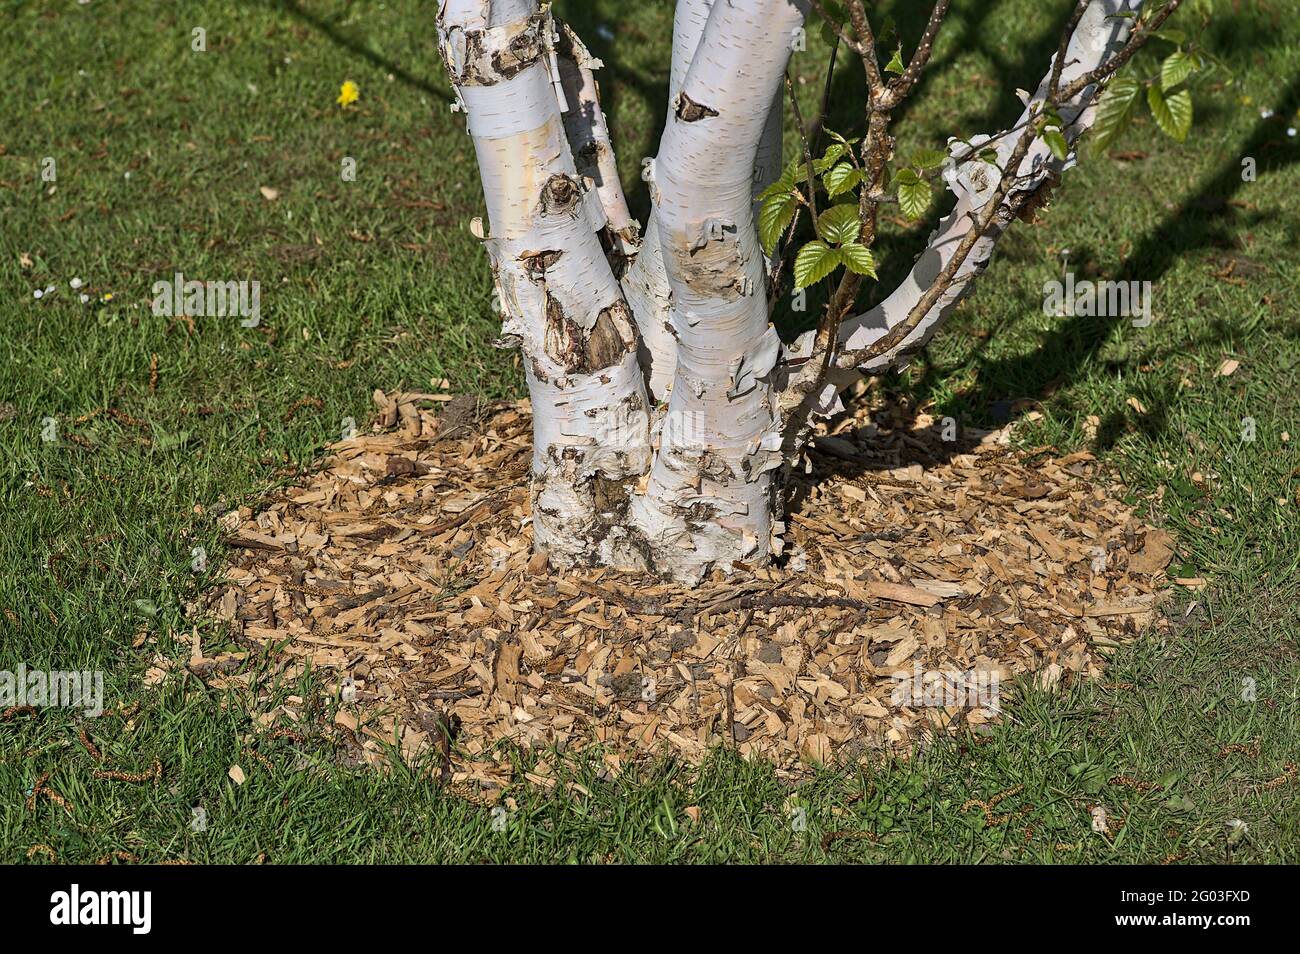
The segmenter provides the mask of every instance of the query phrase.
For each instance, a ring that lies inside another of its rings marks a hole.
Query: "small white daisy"
[[[75,277],[70,280],[69,284],[72,289],[76,289],[80,288],[82,284],[82,280],[78,277]]]
[[[35,289],[33,292],[33,296],[35,299],[39,299],[43,297],[44,293],[42,289]]]
[[[1266,108],[1262,108],[1259,112],[1261,118],[1266,119],[1273,117],[1273,110]]]

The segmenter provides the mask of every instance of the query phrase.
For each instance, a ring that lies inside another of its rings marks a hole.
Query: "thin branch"
[[[829,14],[818,0],[809,0],[812,8],[832,30],[840,40],[856,53],[863,56],[863,51],[857,42],[844,32],[840,24]]]
[[[875,45],[875,40],[862,0],[848,0],[847,5],[851,23],[858,38],[856,49],[862,59],[870,92],[873,107],[880,103],[885,93],[885,83],[880,70]]]
[[[868,132],[863,145],[865,169],[863,184],[859,192],[859,216],[860,228],[859,243],[868,248],[874,247],[878,224],[878,209],[888,161],[893,145],[889,130],[891,115],[887,109],[869,112]],[[830,371],[838,341],[839,328],[844,318],[853,307],[862,284],[862,276],[847,267],[827,305],[814,337],[814,354],[820,350],[823,356],[820,370],[812,391],[819,393]]]
[[[816,134],[813,145],[814,151],[819,153],[822,138],[829,110],[830,99],[832,90],[832,83],[840,41],[837,34],[836,41],[832,46],[824,84],[819,114],[816,126]]]
[[[796,126],[799,133],[806,165],[808,178],[807,201],[813,221],[815,226],[817,218],[816,195],[816,181],[814,175],[813,160],[806,130],[789,70],[785,74],[785,83],[789,97]]]
[[[889,82],[889,95],[891,99],[891,105],[895,105],[906,97],[929,61],[938,32],[947,14],[951,0],[937,0],[931,11],[930,17],[920,43],[903,73]],[[1080,0],[1081,5],[1086,6],[1088,0]]]
[[[1110,61],[1076,79],[1061,91],[1057,98],[1056,103],[1068,101],[1089,86],[1109,77],[1129,61],[1161,27],[1164,23],[1181,4],[1183,0],[1169,0],[1168,4],[1147,23],[1139,21],[1135,26],[1126,46]]]
[[[768,277],[769,294],[768,303],[769,313],[774,306],[782,275],[792,248],[791,243],[796,232],[802,210],[801,206],[796,209],[781,245],[783,251],[778,257]],[[832,82],[840,41],[838,37],[832,47],[824,83],[819,117],[817,123],[817,133],[813,145],[813,152],[820,152],[821,137],[825,127],[825,119],[828,113]]]
[[[1036,122],[1027,123],[1005,167],[997,188],[986,204],[975,226],[963,238],[948,263],[909,312],[906,318],[878,340],[864,348],[842,353],[839,366],[858,366],[899,346],[920,324],[952,283],[974,245],[984,237],[994,222],[1028,151],[1040,131]],[[1072,98],[1090,85],[1110,76],[1134,55],[1180,5],[1183,0],[1171,0],[1142,30],[1136,27],[1123,48],[1105,63],[1076,80],[1043,101],[1043,107],[1055,107]],[[1026,195],[1008,205],[1007,214],[1013,216],[1030,196]],[[1068,41],[1082,14],[1071,18],[1063,48],[1068,48]],[[1059,83],[1059,74],[1054,65],[1053,79]]]
[[[1076,6],[1067,25],[1060,38],[1049,81],[1048,98],[1053,99],[1058,92],[1061,75],[1063,70],[1070,40],[1077,26],[1092,0],[1077,0]]]

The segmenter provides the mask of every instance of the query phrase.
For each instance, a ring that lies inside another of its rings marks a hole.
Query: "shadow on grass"
[[[332,21],[307,10],[296,0],[267,0],[267,6],[274,10],[279,10],[318,32],[336,44],[373,65],[386,71],[403,83],[448,103],[454,99],[446,86],[436,85],[425,78],[416,75],[394,62],[373,51],[361,40],[347,34]],[[430,23],[431,50],[436,51],[436,44]],[[431,9],[430,19],[435,13]]]
[[[1235,243],[1225,223],[1242,214],[1233,200],[1243,185],[1241,157],[1255,156],[1261,176],[1281,170],[1300,161],[1300,147],[1288,144],[1277,120],[1261,119],[1241,144],[1195,191],[1181,200],[1156,228],[1140,238],[1116,275],[1103,276],[1117,282],[1150,281],[1154,286],[1180,258],[1211,248],[1235,249]],[[1076,374],[1079,368],[1093,358],[1118,327],[1131,319],[1123,317],[1075,316],[1050,332],[1039,347],[1020,355],[989,362],[982,355],[1004,326],[994,329],[974,351],[963,358],[961,363],[976,365],[979,385],[960,394],[963,402],[975,411],[1024,395],[1040,395]],[[927,364],[919,381],[910,390],[920,404],[933,395],[942,381],[959,371],[959,367]],[[1179,344],[1178,351],[1230,341],[1237,330],[1227,323],[1215,320],[1206,336]],[[1300,78],[1294,79],[1273,105],[1274,116],[1291,116],[1300,106]],[[1158,395],[1140,427],[1155,436],[1163,430],[1166,395]],[[1108,448],[1124,427],[1113,421],[1099,431],[1098,447]],[[1167,351],[1152,351],[1134,360],[1153,361],[1168,356]],[[1017,313],[1039,309],[1042,301],[1025,299]],[[1088,260],[1087,249],[1081,249],[1078,260]],[[1266,216],[1256,213],[1253,222]]]
[[[960,400],[979,417],[982,409],[991,408],[993,423],[1001,424],[1020,416],[1039,402],[1019,397],[1048,393],[1090,360],[1127,317],[1075,316],[1049,333],[1041,345],[1021,355],[987,362],[981,356],[989,344],[1014,318],[992,331],[981,345],[958,365],[943,367],[927,362],[920,380],[902,393],[891,393],[883,413],[891,426],[910,429],[920,407],[924,407],[942,383],[971,362],[978,366],[977,386],[960,393]],[[1238,149],[1187,196],[1153,230],[1143,236],[1112,281],[1157,281],[1181,258],[1211,247],[1234,246],[1221,220],[1239,213],[1232,200],[1243,184],[1240,159],[1244,156],[1256,156],[1260,175],[1277,172],[1300,160],[1300,149],[1286,144],[1274,119],[1260,120]],[[850,460],[820,456],[835,472],[853,474],[907,466],[943,463],[976,447],[978,439],[960,434],[956,441],[893,442],[888,454],[868,450]],[[1121,410],[1109,414],[1099,423],[1095,447],[1106,451],[1132,426],[1152,441],[1165,433],[1178,387],[1172,382],[1142,392],[1145,412],[1132,421]],[[1205,336],[1177,344],[1177,352],[1229,342],[1237,330],[1226,322],[1214,321]],[[1297,77],[1274,103],[1275,116],[1291,116],[1300,106],[1300,81]],[[1173,346],[1134,357],[1130,363],[1162,360],[1175,352]],[[1041,308],[1042,301],[1028,295],[1013,315]],[[873,433],[860,430],[840,435],[870,444]],[[1081,261],[1091,257],[1085,248],[1076,250]]]
[[[1260,176],[1287,167],[1300,159],[1300,151],[1281,137],[1276,119],[1261,119],[1239,148],[1195,192],[1177,205],[1157,228],[1142,238],[1112,281],[1158,281],[1179,258],[1211,246],[1232,247],[1233,239],[1225,223],[1241,213],[1231,201],[1242,185],[1240,157],[1255,156]],[[1071,377],[1096,354],[1119,325],[1129,319],[1078,316],[1053,329],[1039,347],[1026,354],[993,361],[982,358],[988,346],[1007,325],[995,329],[962,362],[978,366],[978,386],[961,393],[961,400],[976,416],[991,406],[994,423],[1002,423],[997,408],[1025,395],[1040,395]],[[1047,17],[1053,26],[1008,57],[994,39],[988,23],[999,5],[983,2],[955,9],[951,15],[956,34],[926,72],[931,75],[973,48],[991,62],[997,89],[1009,89],[1033,80],[1055,49],[1057,16]],[[666,118],[667,66],[651,76],[620,66],[600,28],[600,11],[592,6],[569,3],[563,11],[594,53],[604,59],[615,81],[604,90],[606,112],[613,115],[624,89],[638,97],[655,125],[648,142],[658,143]],[[379,55],[327,18],[306,10],[298,0],[267,0],[270,6],[302,22],[354,54],[386,70],[405,83],[450,103],[449,91]],[[850,131],[861,125],[865,86],[857,58],[841,48],[832,82],[829,113],[815,118],[813,134],[823,125]],[[879,283],[870,287],[874,295],[891,286],[908,270],[927,239],[924,229],[881,236],[878,257],[886,264]],[[787,338],[809,326],[824,306],[825,288],[809,292],[805,311],[795,314],[783,295],[773,320]],[[917,41],[929,14],[927,5],[895,3],[891,9],[906,50]],[[926,363],[920,380],[907,390],[919,406],[958,368]],[[1235,18],[1234,33],[1211,33],[1212,45],[1240,47],[1243,29],[1265,46],[1271,33],[1254,19]],[[1002,97],[976,124],[997,129],[1012,122],[1022,107],[1014,97]],[[1141,427],[1155,435],[1163,432],[1168,396],[1153,394]],[[1299,77],[1287,87],[1272,108],[1275,117],[1291,116],[1300,106]],[[649,200],[644,183],[638,183],[629,194],[635,213],[645,220]],[[1107,447],[1123,429],[1123,420],[1107,420],[1099,431],[1099,446]],[[1211,344],[1231,339],[1233,327],[1217,321],[1208,336],[1192,344]],[[1027,299],[1017,313],[1040,308],[1042,302]],[[915,96],[896,111],[896,120],[905,118]]]

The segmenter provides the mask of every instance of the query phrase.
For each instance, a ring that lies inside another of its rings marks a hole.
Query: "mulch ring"
[[[785,565],[713,579],[692,590],[646,577],[605,570],[552,573],[531,552],[528,499],[531,420],[527,402],[480,403],[472,398],[375,392],[379,413],[372,432],[334,445],[321,470],[269,500],[259,513],[244,507],[221,518],[234,552],[224,587],[210,592],[196,612],[224,619],[253,656],[277,648],[283,678],[313,666],[340,701],[335,722],[358,756],[377,765],[394,740],[405,755],[443,751],[443,774],[493,790],[511,781],[507,742],[572,750],[600,742],[608,766],[669,750],[695,763],[718,742],[797,774],[813,763],[862,759],[875,750],[907,751],[933,734],[997,719],[996,688],[1028,674],[1047,686],[1100,675],[1106,654],[1151,626],[1167,626],[1158,608],[1174,543],[1165,532],[1141,524],[1116,485],[1094,483],[1096,466],[1090,453],[1019,452],[1008,447],[1009,429],[954,435],[939,422],[861,399],[817,441],[788,523]],[[206,661],[198,647],[189,667],[219,686],[248,686],[241,653]],[[301,704],[266,716],[288,723],[305,718]]]

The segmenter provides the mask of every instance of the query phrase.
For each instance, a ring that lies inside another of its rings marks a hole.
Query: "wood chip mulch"
[[[783,566],[715,577],[694,590],[608,569],[554,574],[531,551],[528,496],[531,421],[527,402],[480,403],[471,396],[375,393],[378,415],[371,432],[333,445],[322,469],[270,499],[259,513],[244,507],[221,518],[233,554],[224,586],[208,593],[197,612],[218,617],[252,654],[275,652],[280,682],[311,665],[341,701],[334,722],[361,758],[379,764],[387,743],[410,755],[442,752],[444,778],[493,790],[511,781],[506,742],[571,751],[598,742],[609,768],[666,750],[697,762],[717,743],[772,760],[785,773],[796,774],[812,763],[860,759],[882,749],[903,751],[964,723],[977,727],[999,717],[994,705],[901,705],[895,675],[997,673],[1003,692],[1020,676],[1048,686],[1101,674],[1106,653],[1165,620],[1158,610],[1174,543],[1165,532],[1142,525],[1114,483],[1102,483],[1090,453],[1019,452],[1008,447],[1009,430],[953,436],[950,425],[863,399],[817,439],[788,521]],[[197,639],[189,670],[218,686],[248,686],[240,652],[204,660]],[[267,718],[300,721],[305,706],[292,702]],[[533,781],[548,781],[545,763]]]

